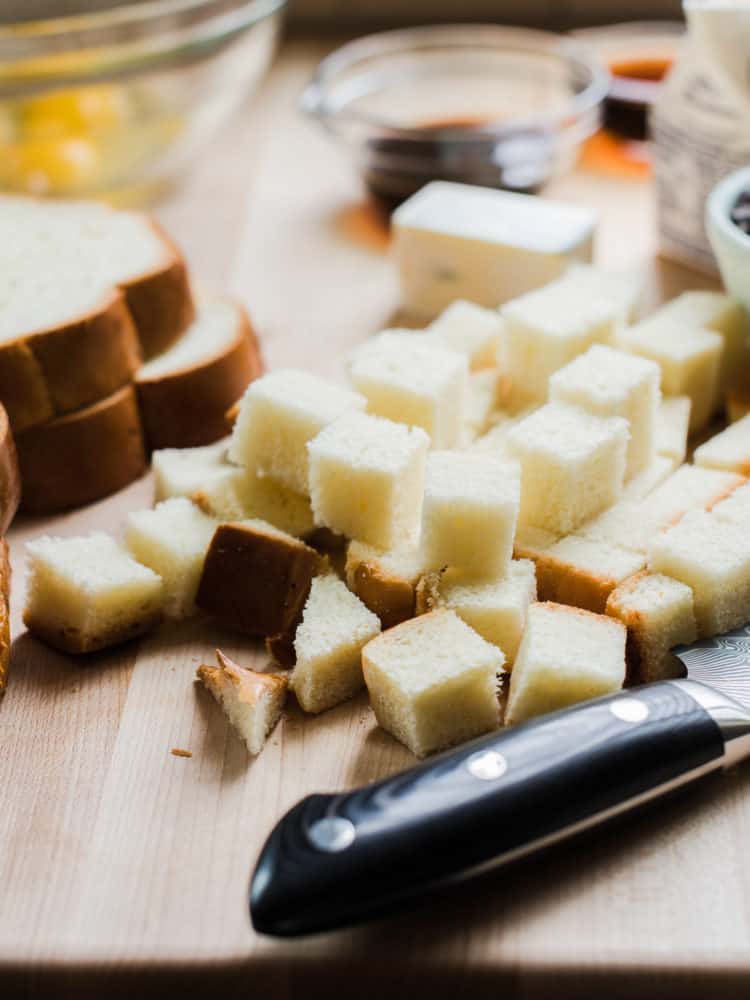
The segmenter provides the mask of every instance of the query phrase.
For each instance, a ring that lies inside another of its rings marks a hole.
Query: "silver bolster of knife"
[[[724,742],[723,766],[728,767],[750,756],[750,712],[737,702],[713,688],[698,681],[684,679],[671,682],[683,689],[712,717],[721,732]]]

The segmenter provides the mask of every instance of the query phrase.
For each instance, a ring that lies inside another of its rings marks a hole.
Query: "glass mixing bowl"
[[[54,196],[100,196],[127,202],[145,200],[169,178],[190,163],[257,85],[271,62],[286,0],[145,0],[123,3],[88,0],[5,0],[0,9],[0,190]]]
[[[559,172],[574,165],[581,143],[597,128],[610,77],[598,59],[565,38],[550,33],[485,25],[424,27],[380,33],[348,43],[323,60],[302,97],[302,105],[350,150],[372,194],[393,206],[434,178],[533,192]]]

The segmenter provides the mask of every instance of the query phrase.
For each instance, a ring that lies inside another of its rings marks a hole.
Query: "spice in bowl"
[[[741,192],[737,198],[730,212],[730,218],[745,234],[750,235],[750,190],[746,189]]]

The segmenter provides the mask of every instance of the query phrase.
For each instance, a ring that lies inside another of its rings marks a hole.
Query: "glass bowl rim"
[[[581,44],[569,36],[539,30],[478,22],[419,26],[385,31],[356,38],[335,49],[319,63],[300,100],[302,109],[325,124],[332,125],[336,120],[374,127],[384,133],[404,139],[424,139],[423,129],[395,125],[371,113],[343,108],[332,108],[326,104],[326,90],[340,70],[354,66],[367,56],[430,48],[431,43],[441,44],[445,47],[466,47],[466,39],[472,35],[478,39],[491,33],[498,41],[493,45],[480,45],[481,48],[511,51],[515,53],[552,56],[586,71],[590,78],[582,90],[569,98],[564,108],[557,111],[542,112],[511,120],[486,121],[474,127],[447,127],[431,129],[433,136],[469,141],[479,134],[501,135],[524,126],[561,124],[572,117],[581,118],[601,105],[607,94],[610,83],[610,74],[602,62]]]

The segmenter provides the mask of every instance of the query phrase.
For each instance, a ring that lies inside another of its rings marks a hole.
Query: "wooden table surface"
[[[364,696],[315,718],[291,707],[260,757],[251,761],[210,697],[193,685],[194,672],[218,644],[247,664],[267,662],[259,647],[195,622],[81,662],[55,653],[23,633],[23,542],[41,531],[69,534],[100,528],[116,531],[126,511],[152,502],[148,478],[105,502],[45,521],[18,520],[12,530],[14,640],[10,686],[0,708],[0,995],[72,997],[189,993],[268,997],[405,995],[541,997],[709,997],[750,995],[750,797],[741,767],[700,790],[517,868],[443,893],[404,916],[354,930],[285,943],[257,936],[250,929],[246,901],[248,878],[264,838],[280,814],[308,792],[342,789],[387,775],[412,763],[408,752],[376,728]],[[197,276],[241,295],[255,318],[269,365],[287,364],[333,374],[350,346],[387,323],[398,302],[386,237],[364,202],[358,178],[340,150],[295,111],[296,97],[324,48],[298,41],[287,46],[260,96],[156,212],[183,247]],[[555,184],[553,194],[590,203],[602,212],[598,259],[607,265],[643,267],[654,299],[704,281],[678,268],[654,263],[651,194],[648,183],[581,172]],[[192,758],[172,756],[173,747],[189,749]]]

